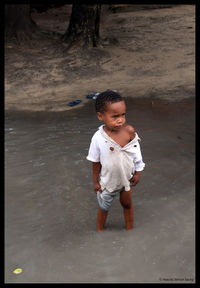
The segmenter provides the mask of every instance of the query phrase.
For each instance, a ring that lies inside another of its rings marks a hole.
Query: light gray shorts
[[[104,212],[108,212],[111,206],[113,200],[118,193],[124,190],[124,186],[123,188],[116,190],[112,192],[109,192],[109,191],[105,189],[101,192],[98,191],[97,194],[97,198],[100,209]]]

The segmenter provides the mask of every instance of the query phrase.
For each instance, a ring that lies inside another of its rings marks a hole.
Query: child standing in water
[[[93,178],[94,190],[96,193],[99,206],[97,217],[97,231],[102,231],[110,208],[113,200],[116,195],[120,192],[120,202],[123,208],[126,227],[127,230],[132,229],[134,220],[133,214],[132,189],[139,181],[141,172],[145,166],[142,157],[139,142],[140,139],[132,126],[126,123],[126,105],[124,100],[120,95],[120,94],[111,90],[107,90],[104,92],[100,93],[96,100],[95,105],[98,119],[104,122],[93,136],[91,142],[87,159],[93,162]]]

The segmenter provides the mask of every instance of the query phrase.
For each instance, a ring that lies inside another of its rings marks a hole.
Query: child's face
[[[104,122],[106,126],[109,130],[113,130],[117,131],[118,130],[124,125],[126,121],[126,116],[125,118],[126,112],[126,105],[124,101],[119,101],[121,102],[110,103],[110,102],[106,104],[106,111],[102,113],[100,112],[97,113],[98,118],[99,120]]]

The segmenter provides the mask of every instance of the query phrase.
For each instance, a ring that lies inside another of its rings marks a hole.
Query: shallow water
[[[154,216],[158,214],[163,223],[168,220],[161,213],[166,209],[171,209],[171,205],[163,208],[161,204],[167,200],[174,197],[180,206],[171,213],[177,213],[178,209],[192,201],[194,195],[187,191],[184,195],[184,190],[187,185],[194,188],[194,101],[190,100],[180,103],[171,104],[153,99],[149,100],[133,100],[127,99],[127,121],[134,126],[140,138],[144,161],[146,165],[141,182],[133,194],[136,218],[135,222],[136,228],[127,234],[125,230],[122,208],[117,200],[113,202],[112,210],[108,218],[105,231],[101,233],[96,233],[96,221],[97,203],[95,193],[93,192],[91,163],[86,158],[91,138],[93,134],[101,124],[95,114],[92,100],[86,106],[62,113],[6,113],[5,122],[5,240],[6,247],[5,258],[5,273],[7,282],[119,282],[148,281],[140,270],[145,270],[146,275],[155,281],[159,278],[155,273],[153,263],[155,257],[159,268],[164,264],[161,255],[162,247],[158,248],[164,234],[158,234],[162,232],[167,235],[171,234],[171,230],[178,229],[173,221],[169,226],[163,225],[161,230],[155,234],[156,224]],[[193,275],[193,260],[187,258],[187,267],[177,273]],[[187,211],[191,230],[193,226],[193,211],[189,207]],[[22,267],[24,272],[16,278],[11,271],[18,267]],[[190,230],[184,239],[188,243],[192,241],[188,249],[192,250],[193,242]],[[157,235],[154,250],[148,249],[153,235]],[[168,272],[179,266],[176,258],[173,265],[169,264],[166,268]],[[182,192],[175,197],[175,189]],[[185,257],[181,249],[179,257]],[[178,221],[179,214],[172,219]],[[179,236],[174,241],[180,242]],[[190,177],[183,173],[191,173]],[[148,250],[143,254],[143,248]],[[136,266],[135,259],[139,259]],[[131,271],[132,264],[135,270]],[[154,209],[161,206],[160,210]],[[162,191],[158,188],[162,185]],[[165,191],[167,184],[169,189]],[[124,268],[124,274],[120,275]]]
[[[11,118],[6,116],[5,134],[6,172],[6,197],[13,193],[15,194],[16,200],[24,201],[29,199],[29,206],[26,211],[27,215],[31,209],[37,209],[38,213],[42,217],[41,209],[52,210],[52,214],[47,217],[53,217],[54,212],[57,217],[65,217],[65,212],[68,207],[72,214],[76,212],[77,207],[76,202],[80,203],[83,210],[87,202],[87,195],[83,195],[84,191],[91,191],[90,166],[86,158],[90,139],[97,126],[96,115],[84,115],[73,111],[64,115],[32,115],[32,117],[23,116]],[[74,229],[73,220],[76,221],[75,216],[73,216],[69,223],[69,229]],[[56,210],[63,211],[64,215],[58,215]],[[7,207],[13,209],[12,204]],[[54,224],[57,225],[57,219]],[[64,204],[65,208],[61,209]],[[41,223],[40,226],[45,225]],[[24,195],[25,199],[21,196]]]

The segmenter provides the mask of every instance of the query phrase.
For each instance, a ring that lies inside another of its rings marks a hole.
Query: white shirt
[[[88,155],[86,159],[93,162],[100,162],[102,166],[100,174],[100,183],[102,190],[105,188],[110,192],[120,189],[124,186],[126,191],[130,190],[130,180],[133,175],[135,171],[141,171],[145,168],[145,164],[142,160],[142,156],[138,140],[140,140],[136,132],[135,138],[123,147],[122,147],[117,143],[104,131],[103,126],[105,125],[101,125],[98,131],[93,135],[89,149]]]

